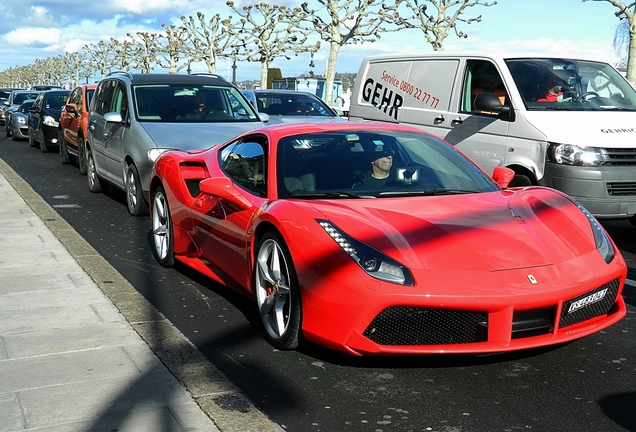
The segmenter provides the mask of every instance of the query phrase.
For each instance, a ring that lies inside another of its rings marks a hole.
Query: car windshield
[[[176,84],[172,85],[139,85],[134,87],[135,109],[137,119],[142,122],[146,121],[155,122],[204,122],[208,123],[223,122],[233,122],[260,121],[253,109],[240,92],[233,87],[227,86],[187,86]]]
[[[18,105],[27,100],[37,98],[39,92],[29,92],[27,93],[17,93],[14,95],[13,102],[14,105]]]
[[[34,101],[30,100],[32,101],[23,102],[25,103],[21,104],[17,110],[17,112],[27,115],[29,114],[29,108],[33,105]]]
[[[259,112],[263,112],[271,116],[277,115],[288,116],[317,116],[334,117],[335,115],[320,99],[311,97],[312,96],[301,94],[287,94],[280,92],[258,92],[256,95],[256,101]]]
[[[496,184],[466,158],[450,146],[436,137],[422,133],[382,130],[348,130],[294,135],[280,140],[278,148],[278,189],[280,197],[315,198],[347,198],[439,195],[487,192],[498,190]],[[376,177],[376,170],[379,166],[385,171]]]
[[[629,111],[636,111],[636,92],[620,73],[606,63],[587,61],[563,59],[538,59],[508,59],[506,63],[528,110],[539,111],[555,110],[578,111],[616,110]]]
[[[57,93],[53,94],[49,94],[46,96],[44,109],[49,109],[60,110],[65,104],[68,98],[68,93],[62,93],[58,94]]]

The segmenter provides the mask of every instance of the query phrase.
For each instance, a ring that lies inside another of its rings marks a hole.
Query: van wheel
[[[531,179],[527,176],[522,174],[519,174],[515,173],[515,175],[513,179],[510,183],[508,187],[518,187],[531,186],[534,184]]]
[[[147,215],[149,211],[148,206],[144,197],[139,174],[135,165],[131,163],[127,167],[125,175],[125,187],[128,211],[132,216],[140,216]]]

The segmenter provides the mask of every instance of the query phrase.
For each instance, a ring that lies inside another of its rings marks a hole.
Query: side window
[[[121,115],[122,119],[126,120],[128,112],[128,104],[126,90],[125,86],[121,83],[117,83],[113,93],[112,103],[110,109],[111,112],[116,112]]]
[[[94,109],[97,113],[102,115],[110,111],[113,95],[116,84],[116,82],[112,80],[107,80],[100,83],[96,94],[96,103]]]
[[[221,154],[222,162],[222,168],[231,179],[237,184],[258,196],[267,197],[266,182],[266,174],[265,170],[266,166],[265,150],[262,143],[250,141],[233,144],[225,148]]]
[[[41,94],[40,94],[35,101],[33,107],[40,109],[42,105],[43,97],[45,95]]]
[[[502,105],[509,104],[507,92],[500,75],[494,64],[488,61],[478,60],[468,60],[464,79],[460,111],[464,113],[471,113],[497,116],[497,113],[493,113],[476,110],[474,106],[475,97],[481,93],[490,92],[495,94]]]

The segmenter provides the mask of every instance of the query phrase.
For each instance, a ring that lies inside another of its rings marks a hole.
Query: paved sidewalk
[[[7,165],[0,159],[0,431],[132,431],[136,432],[187,431],[280,431],[207,361],[192,344],[160,314]]]

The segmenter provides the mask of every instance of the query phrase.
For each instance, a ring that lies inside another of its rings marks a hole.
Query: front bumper
[[[585,167],[556,164],[547,162],[545,166],[545,176],[538,182],[542,186],[547,186],[561,191],[569,195],[582,205],[598,219],[613,219],[630,218],[636,214],[636,165],[612,165],[596,167]]]

